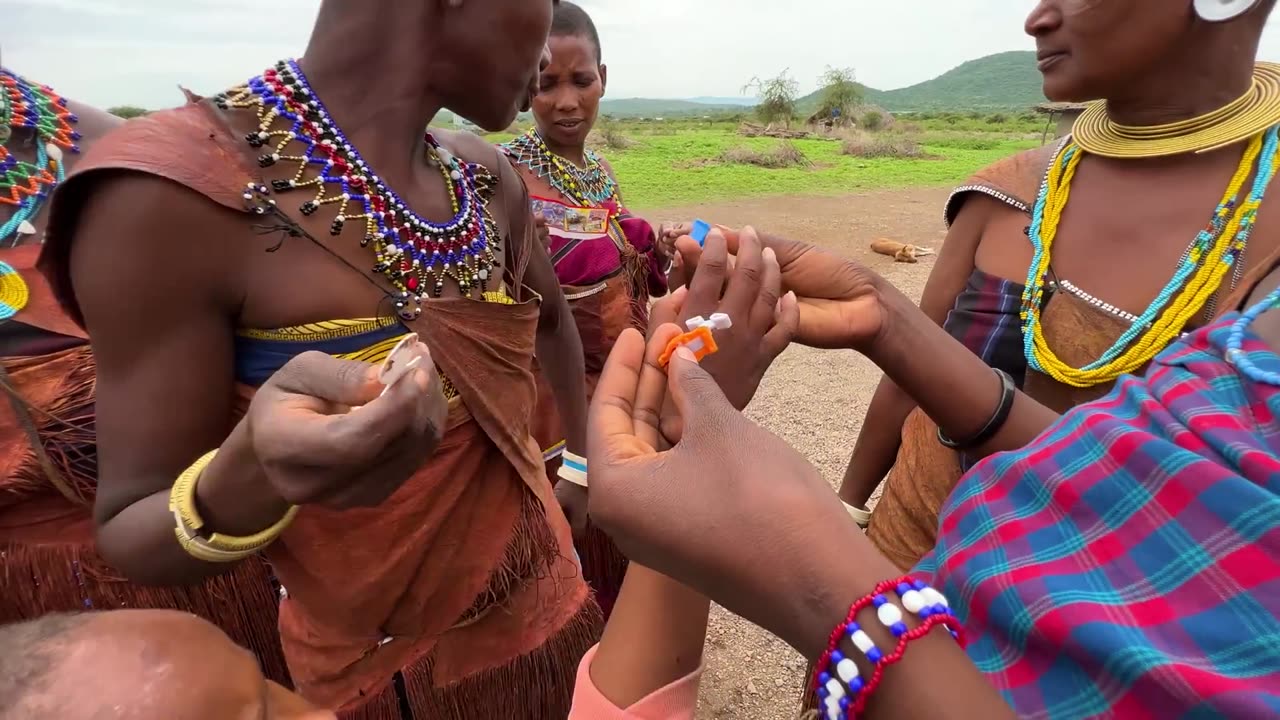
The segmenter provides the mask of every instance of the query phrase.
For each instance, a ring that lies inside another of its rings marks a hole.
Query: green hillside
[[[1030,51],[1013,51],[988,56],[966,62],[936,78],[906,88],[884,91],[866,88],[866,100],[893,112],[937,110],[969,110],[1027,108],[1044,101],[1041,76],[1036,67],[1035,53]],[[800,108],[811,111],[818,105],[820,90],[800,100]]]
[[[606,99],[601,102],[600,110],[602,114],[623,118],[640,117],[672,117],[711,114],[723,112],[742,112],[745,108],[739,105],[699,103],[691,100],[667,99],[628,98],[624,99]]]

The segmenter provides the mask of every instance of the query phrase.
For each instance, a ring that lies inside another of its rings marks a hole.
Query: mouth
[[[1036,57],[1038,70],[1043,73],[1068,57],[1068,53],[1059,51],[1051,51],[1043,50],[1038,52]]]
[[[556,126],[568,130],[575,130],[582,126],[585,122],[585,120],[579,119],[566,119],[562,120],[559,120],[554,123]]]

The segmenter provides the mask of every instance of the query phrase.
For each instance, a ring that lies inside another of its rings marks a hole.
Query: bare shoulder
[[[432,134],[439,143],[459,158],[467,162],[480,165],[491,171],[496,176],[500,176],[502,166],[509,164],[498,148],[479,136],[470,132],[432,129]]]

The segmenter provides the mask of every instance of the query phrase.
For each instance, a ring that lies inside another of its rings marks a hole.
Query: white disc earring
[[[1224,22],[1237,18],[1250,10],[1257,5],[1259,0],[1194,0],[1193,7],[1200,18],[1208,22]]]

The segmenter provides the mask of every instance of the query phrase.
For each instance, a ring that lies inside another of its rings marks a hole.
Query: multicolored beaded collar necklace
[[[531,131],[503,145],[502,149],[515,162],[527,168],[540,178],[545,179],[557,191],[573,201],[591,206],[597,206],[615,197],[617,188],[613,178],[604,167],[598,154],[588,148],[583,152],[587,167],[579,168],[552,152],[536,130]]]
[[[31,221],[38,213],[54,189],[65,177],[63,150],[78,154],[81,136],[72,126],[78,122],[78,117],[67,109],[67,101],[48,87],[31,83],[0,67],[0,203],[14,207],[13,215],[0,227],[0,243],[17,244],[22,236],[35,234],[36,230]],[[35,163],[20,160],[5,146],[16,132],[33,132],[36,157]]]
[[[338,208],[330,227],[331,234],[338,237],[350,223],[363,221],[362,247],[372,245],[377,259],[372,271],[384,275],[398,291],[397,308],[404,317],[416,317],[427,294],[439,298],[449,277],[466,297],[476,289],[483,293],[491,280],[501,235],[486,207],[496,186],[496,178],[481,165],[462,162],[426,133],[428,160],[438,167],[450,192],[453,217],[442,223],[432,222],[413,211],[374,171],[344,135],[309,84],[295,60],[284,61],[243,85],[216,96],[215,102],[221,109],[254,109],[259,129],[244,138],[251,147],[268,150],[258,157],[262,168],[295,162],[297,171],[288,179],[272,180],[271,187],[278,193],[314,187],[314,197],[302,203],[298,211],[309,217],[328,204]]]

